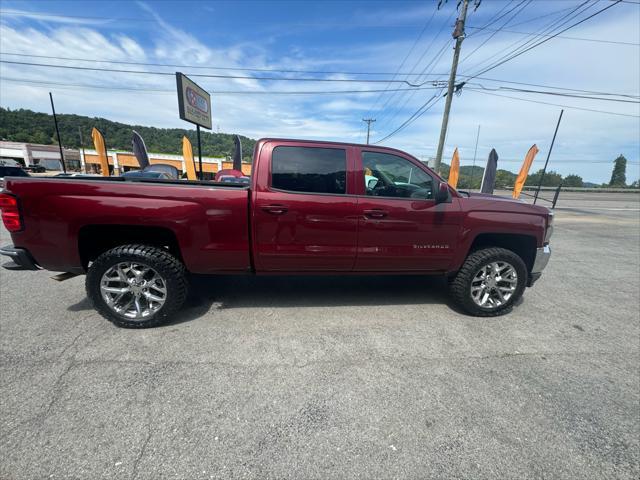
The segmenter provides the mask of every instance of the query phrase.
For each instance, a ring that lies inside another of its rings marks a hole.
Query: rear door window
[[[328,194],[346,194],[346,150],[335,148],[299,147],[279,146],[273,149],[271,168],[271,186],[276,189],[297,192]]]

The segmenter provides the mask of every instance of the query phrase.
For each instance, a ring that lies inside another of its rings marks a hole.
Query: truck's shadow
[[[357,306],[370,307],[389,305],[418,304],[449,304],[445,279],[441,277],[417,276],[204,276],[193,275],[191,279],[191,292],[183,310],[175,319],[174,324],[192,320],[205,314],[211,309],[270,307],[274,308],[301,307],[315,307]]]
[[[211,276],[191,275],[190,280],[190,294],[184,306],[169,324],[185,323],[204,316],[212,309],[252,308],[323,307],[354,306],[370,307],[396,305],[427,304],[445,304],[455,311],[460,312],[456,307],[452,305],[447,294],[446,281],[445,277],[415,276],[246,276],[241,275]],[[76,304],[68,307],[69,311],[81,311],[93,309],[88,299],[85,298]]]

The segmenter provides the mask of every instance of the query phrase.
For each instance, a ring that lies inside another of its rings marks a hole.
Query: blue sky
[[[175,72],[175,67],[94,62],[101,61],[189,65],[179,69],[186,73],[321,79],[333,81],[284,81],[237,78],[193,78],[213,95],[214,129],[253,137],[272,136],[326,139],[364,143],[366,128],[361,118],[373,117],[371,141],[403,149],[425,160],[435,155],[444,103],[439,83],[446,80],[453,52],[452,27],[456,14],[456,0],[450,0],[437,10],[437,1],[273,1],[157,2],[3,1],[0,5],[0,60],[156,72]],[[535,142],[540,149],[533,170],[543,165],[560,109],[567,106],[551,160],[551,168],[563,174],[578,173],[587,181],[608,182],[613,159],[622,152],[628,159],[627,180],[640,178],[640,109],[639,104],[516,92],[504,88],[541,89],[507,82],[521,82],[554,87],[554,92],[577,93],[556,88],[575,89],[640,96],[640,5],[624,2],[534,49],[474,79],[454,101],[445,152],[447,162],[456,146],[460,148],[462,166],[472,164],[478,124],[481,128],[476,163],[483,164],[491,147],[499,151],[501,167],[517,172],[526,150]],[[98,116],[129,123],[167,127],[192,127],[178,118],[173,76],[62,69],[2,63],[0,67],[0,106],[49,111],[48,92],[53,91],[58,112]],[[483,0],[477,11],[470,11],[459,71],[462,76],[477,73],[510,50],[533,38],[526,33],[537,32],[584,3],[573,0]],[[589,1],[567,26],[610,4],[610,0]],[[288,73],[268,71],[214,70],[206,67],[277,69],[335,73]],[[432,107],[391,137],[383,141],[431,98]],[[426,82],[423,89],[393,92],[397,89],[411,89],[402,80]],[[499,15],[504,15],[485,30],[477,30]],[[297,95],[274,93],[279,92],[332,92]],[[367,83],[336,81],[349,79],[379,80]],[[353,72],[382,72],[377,75],[354,75]]]

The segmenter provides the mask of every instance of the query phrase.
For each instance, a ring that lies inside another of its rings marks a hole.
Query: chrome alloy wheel
[[[165,279],[153,269],[143,264],[132,262],[121,262],[108,269],[101,278],[100,287],[102,297],[109,308],[119,315],[128,319],[141,320],[149,317],[161,309],[167,297],[167,289]]]
[[[476,305],[489,310],[497,308],[507,303],[516,290],[518,283],[518,276],[514,267],[509,263],[502,261],[496,261],[483,266],[476,274],[471,282],[470,294]]]

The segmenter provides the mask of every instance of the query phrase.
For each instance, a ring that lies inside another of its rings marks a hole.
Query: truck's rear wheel
[[[462,267],[449,284],[451,295],[458,305],[469,314],[484,317],[501,315],[510,312],[515,302],[522,296],[527,282],[527,268],[522,259],[512,251],[501,248],[487,248],[473,252],[468,256]]]
[[[156,326],[166,321],[182,306],[187,294],[187,283],[184,265],[167,251],[161,248],[143,245],[123,245],[110,250],[102,254],[91,264],[86,277],[86,291],[96,310],[103,316],[118,326],[128,328],[146,328]]]

